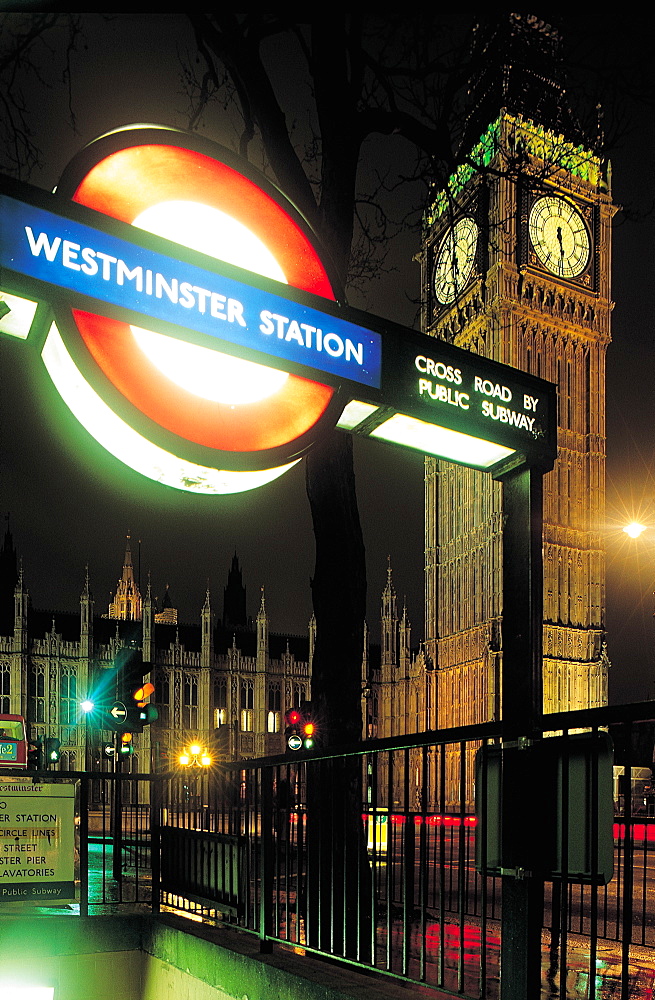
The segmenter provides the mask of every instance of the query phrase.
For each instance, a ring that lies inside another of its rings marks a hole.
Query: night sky
[[[272,631],[304,632],[311,610],[309,583],[315,554],[302,464],[263,489],[221,498],[187,495],[153,484],[120,464],[80,431],[25,344],[0,339],[0,510],[11,514],[11,526],[34,607],[75,610],[87,562],[97,611],[104,612],[120,572],[126,532],[131,532],[135,564],[140,554],[142,585],[149,569],[154,593],[162,598],[167,583],[183,621],[197,621],[208,581],[217,614],[222,613],[222,593],[233,551],[239,555],[248,592],[248,613],[256,615],[260,586],[264,586]],[[655,628],[652,617],[655,580],[655,503],[655,469],[653,329],[655,224],[653,220],[655,136],[652,110],[638,92],[623,100],[617,114],[624,129],[612,153],[614,201],[630,210],[616,215],[613,266],[613,341],[608,354],[607,401],[608,458],[607,535],[608,561],[608,649],[611,661],[610,694],[612,701],[637,700],[655,695]],[[40,53],[42,75],[50,87],[26,78],[23,85],[35,139],[42,150],[43,165],[28,178],[36,185],[51,190],[72,154],[93,138],[120,125],[144,121],[187,127],[189,106],[181,84],[178,52],[194,48],[190,30],[182,15],[119,15],[110,20],[85,14],[85,33],[72,57],[72,102],[77,132],[71,128],[58,39]],[[423,457],[379,444],[355,441],[357,488],[367,553],[369,622],[373,640],[378,638],[379,602],[389,554],[400,603],[406,598],[415,644],[423,635]],[[411,258],[419,248],[419,228],[396,239],[391,253],[399,271],[372,284],[366,301],[357,296],[352,303],[411,326],[419,293],[419,267]],[[635,40],[627,31],[611,33],[612,59],[625,66],[647,58],[646,38]],[[203,134],[229,145],[235,136],[226,115],[216,107],[207,117]],[[620,533],[620,525],[635,518],[654,528],[636,543]],[[286,78],[287,100],[302,103],[305,83]],[[384,148],[402,164],[407,151],[393,138]],[[588,45],[595,58],[611,40],[600,34]],[[367,150],[372,163],[384,147],[375,139]]]

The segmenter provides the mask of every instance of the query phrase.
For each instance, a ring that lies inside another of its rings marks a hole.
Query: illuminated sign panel
[[[535,460],[552,460],[556,453],[556,386],[528,374],[433,338],[407,331],[395,330],[395,344],[385,342],[382,390],[384,401],[395,410],[426,422],[502,446]]]
[[[182,332],[191,331],[205,335],[205,343],[218,348],[217,340],[234,344],[366,386],[380,387],[381,337],[377,333],[311,307],[197,265],[149,249],[90,226],[5,195],[0,195],[0,211],[3,221],[0,237],[0,254],[5,267],[27,277],[179,327]]]
[[[6,779],[0,785],[0,902],[23,900],[42,904],[54,901],[58,903],[75,902],[74,867],[74,787],[70,785],[34,785],[21,779]]]

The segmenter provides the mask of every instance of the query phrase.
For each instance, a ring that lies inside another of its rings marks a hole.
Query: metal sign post
[[[541,731],[539,724],[542,715],[543,573],[542,540],[543,501],[542,496],[543,470],[524,465],[501,477],[503,488],[503,598],[502,713],[504,741],[526,746]],[[526,845],[521,816],[524,805],[524,779],[521,754],[507,754],[503,762],[501,811],[503,843],[503,862],[501,938],[501,1000],[519,1000],[539,996],[541,975],[541,930],[543,915],[544,880],[532,874],[526,863]]]

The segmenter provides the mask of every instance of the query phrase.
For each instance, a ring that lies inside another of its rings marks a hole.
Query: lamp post
[[[178,763],[183,767],[199,767],[204,768],[209,767],[212,763],[212,759],[207,749],[196,743],[192,743],[188,748],[184,748],[178,756]]]
[[[207,748],[196,742],[194,742],[180,752],[178,756],[178,762],[182,769],[193,769],[194,779],[193,785],[194,787],[195,809],[202,805],[202,792],[203,788],[202,773],[208,773],[209,768],[213,762]],[[200,789],[201,795],[198,797],[198,778],[200,778]]]
[[[94,703],[91,699],[87,698],[80,703],[80,708],[84,715],[85,724],[84,733],[84,769],[88,771],[89,769],[89,730],[90,716],[95,707]]]

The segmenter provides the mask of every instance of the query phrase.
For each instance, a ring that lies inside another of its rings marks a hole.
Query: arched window
[[[10,669],[8,664],[4,664],[0,666],[0,712],[6,714],[10,714]]]
[[[254,728],[254,691],[253,682],[249,680],[244,680],[241,682],[240,701],[240,727],[242,732],[252,732]]]
[[[198,710],[198,678],[194,675],[185,673],[183,676],[183,727],[187,729],[197,729],[199,713]]]
[[[60,725],[74,725],[78,720],[77,678],[73,668],[68,667],[64,667],[60,679]]]
[[[274,683],[269,686],[268,697],[267,730],[270,733],[276,733],[280,731],[281,725],[281,689],[279,683]]]

